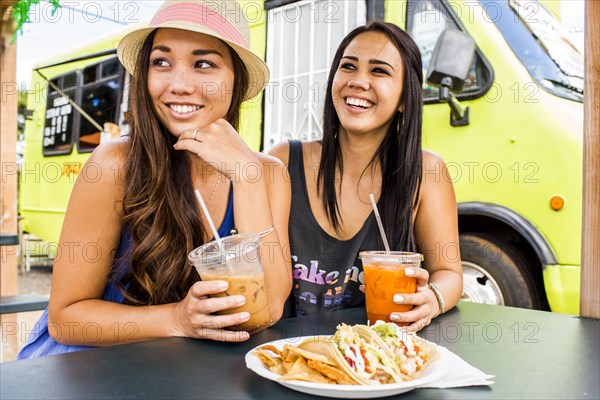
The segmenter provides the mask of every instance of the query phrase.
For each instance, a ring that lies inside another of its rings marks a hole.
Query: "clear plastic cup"
[[[396,294],[408,294],[416,292],[417,279],[405,276],[405,268],[410,267],[419,268],[423,259],[422,254],[409,252],[362,251],[359,255],[362,260],[364,274],[367,317],[370,324],[374,324],[378,319],[390,323],[389,315],[393,312],[402,312],[411,310],[414,306],[394,304],[392,297]]]
[[[203,281],[218,280],[227,281],[230,287],[224,292],[211,295],[209,297],[222,297],[230,295],[243,295],[246,299],[246,303],[238,308],[219,311],[215,314],[231,314],[245,311],[250,314],[250,319],[242,324],[228,327],[227,329],[238,331],[247,331],[252,334],[271,324],[272,319],[270,313],[268,295],[265,285],[263,269],[260,257],[259,235],[255,233],[244,233],[221,238],[221,246],[215,241],[207,243],[195,249],[188,255],[188,259],[196,269]]]

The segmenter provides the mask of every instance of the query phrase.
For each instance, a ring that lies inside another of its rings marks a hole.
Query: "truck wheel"
[[[460,234],[460,248],[463,270],[463,289],[462,300],[486,304],[492,304],[534,309],[539,309],[543,306],[540,297],[540,289],[534,280],[532,268],[528,264],[526,258],[510,244],[486,234],[474,233]]]

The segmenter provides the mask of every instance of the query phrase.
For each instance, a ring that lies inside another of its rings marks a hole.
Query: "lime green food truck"
[[[293,139],[312,140],[321,137],[321,117],[328,67],[339,42],[352,28],[377,19],[392,22],[407,30],[420,47],[426,75],[439,35],[448,30],[461,31],[474,39],[475,51],[462,90],[454,95],[458,102],[447,102],[436,85],[424,84],[424,119],[423,146],[440,154],[447,163],[448,172],[424,171],[438,178],[453,181],[459,205],[460,252],[464,271],[464,300],[578,314],[581,231],[583,103],[583,58],[553,12],[537,1],[507,0],[379,0],[331,1],[249,0],[240,2],[250,22],[253,50],[264,56],[272,72],[271,81],[261,96],[244,103],[240,133],[252,148],[265,151],[280,141]],[[128,131],[126,121],[129,78],[116,58],[115,49],[122,32],[39,64],[32,76],[28,107],[34,113],[26,125],[25,162],[21,169],[20,202],[23,229],[50,243],[57,243],[70,191],[78,174],[89,180],[97,179],[98,170],[84,162],[98,144]],[[441,249],[444,256],[457,257],[458,248]],[[84,110],[85,117],[72,102]]]

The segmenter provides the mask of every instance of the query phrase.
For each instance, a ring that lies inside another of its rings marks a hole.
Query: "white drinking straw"
[[[212,219],[209,213],[206,205],[201,195],[200,191],[197,189],[194,191],[198,200],[202,210],[207,220],[215,238],[219,247],[220,249],[221,247],[221,238],[218,233],[216,229]]]
[[[387,239],[377,207],[373,193],[369,195],[373,209],[379,228],[383,241],[387,253],[391,252],[390,251],[390,248]]]

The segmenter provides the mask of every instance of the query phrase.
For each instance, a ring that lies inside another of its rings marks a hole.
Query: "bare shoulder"
[[[120,140],[104,143],[97,146],[88,160],[88,164],[92,162],[97,164],[103,168],[107,166],[114,166],[116,163],[120,166],[124,165],[129,147],[129,142],[125,139],[120,139]]]
[[[276,166],[274,165],[284,166],[284,164],[283,160],[270,152],[268,153],[270,154],[266,154],[259,152],[255,152],[255,153],[259,160],[263,165],[264,166]]]
[[[120,228],[120,219],[123,211],[122,204],[124,189],[124,164],[127,156],[128,146],[128,141],[116,141],[99,145],[88,159],[77,177],[69,202],[61,235],[61,241],[66,242],[77,240],[88,240],[113,246],[116,242]]]
[[[422,151],[423,159],[423,163],[427,166],[441,165],[445,165],[444,161],[441,156],[431,150],[423,149]]]
[[[423,175],[422,184],[425,185],[429,184],[438,183],[448,177],[448,173],[446,169],[446,165],[444,161],[441,156],[434,152],[429,150],[422,150],[423,160],[423,169],[422,173]]]
[[[289,146],[290,148],[289,142],[285,141],[280,143],[279,143],[274,146],[268,151],[268,155],[275,157],[280,160],[286,165],[289,161]]]
[[[303,158],[312,160],[320,158],[321,152],[321,143],[317,141],[307,141],[301,143],[302,145]],[[289,158],[290,144],[288,141],[279,143],[273,147],[269,150],[268,154],[278,158],[286,165],[289,163]]]
[[[129,143],[127,139],[122,139],[113,142],[103,143],[96,148],[86,162],[77,180],[76,187],[90,187],[87,185],[94,185],[94,191],[107,194],[111,193],[115,196],[119,196],[122,192],[122,185],[124,177],[125,165],[129,148]]]
[[[435,203],[446,202],[455,206],[456,202],[452,181],[444,161],[440,155],[428,150],[423,150],[423,175],[419,200],[419,204],[426,202],[430,204]]]
[[[318,155],[320,156],[322,148],[322,145],[320,141],[310,141],[306,142],[303,142],[302,145],[303,153],[306,155]]]
[[[283,161],[278,158],[274,156],[261,153],[256,153],[257,156],[262,165],[263,172],[266,178],[269,185],[275,184],[278,186],[289,186],[287,175],[287,170],[286,166]]]

